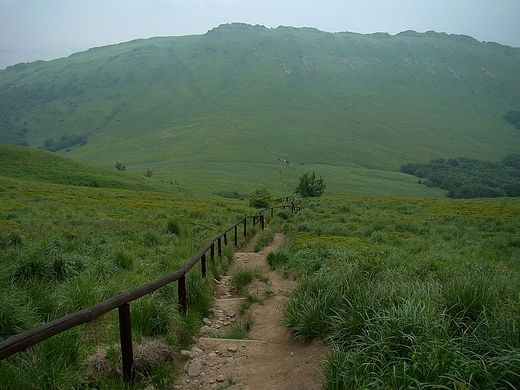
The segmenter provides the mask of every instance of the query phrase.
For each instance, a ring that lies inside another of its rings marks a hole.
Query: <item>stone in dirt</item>
[[[195,359],[189,364],[188,369],[188,376],[191,377],[198,377],[202,372],[202,363],[199,359]]]

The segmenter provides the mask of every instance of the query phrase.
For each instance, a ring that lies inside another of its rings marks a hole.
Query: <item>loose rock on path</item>
[[[254,253],[252,249],[253,243],[248,244],[244,251],[236,253],[228,274],[232,274],[234,269],[248,267],[258,270],[269,279],[267,283],[256,281],[249,285],[249,293],[263,299],[262,303],[255,303],[243,314],[239,315],[239,306],[243,298],[238,297],[229,282],[230,276],[223,277],[215,289],[216,299],[216,306],[211,317],[204,320],[205,325],[201,331],[209,336],[202,337],[193,345],[190,351],[182,351],[188,358],[182,374],[175,388],[181,389],[242,390],[314,390],[321,389],[320,367],[323,360],[324,348],[320,341],[304,342],[294,341],[289,333],[281,323],[283,302],[294,283],[292,280],[271,269],[266,260],[267,254],[277,249],[283,241],[283,234],[276,234],[274,240],[260,252]],[[226,339],[210,337],[225,332],[236,323],[247,320],[249,315],[252,323],[247,339]]]

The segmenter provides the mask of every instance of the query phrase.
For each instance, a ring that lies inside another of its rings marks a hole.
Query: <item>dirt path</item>
[[[262,303],[255,303],[244,314],[240,314],[239,306],[243,300],[233,291],[229,282],[230,276],[223,277],[216,289],[216,308],[212,317],[205,320],[203,331],[210,335],[229,335],[229,330],[249,320],[253,320],[247,339],[227,339],[207,337],[200,338],[189,351],[182,352],[189,358],[176,388],[182,389],[249,390],[260,389],[285,390],[289,389],[308,390],[316,390],[321,388],[319,370],[323,357],[324,350],[321,342],[317,341],[303,343],[294,341],[281,323],[283,301],[294,282],[271,269],[266,260],[267,253],[277,249],[283,241],[283,234],[276,234],[272,243],[257,254],[253,252],[253,242],[235,255],[235,259],[227,275],[232,275],[234,270],[245,267],[260,270],[263,275],[268,278],[268,282],[255,281],[249,285],[249,294],[262,298]]]

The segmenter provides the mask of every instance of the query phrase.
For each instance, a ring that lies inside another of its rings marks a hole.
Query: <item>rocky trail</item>
[[[204,319],[204,326],[202,332],[205,336],[197,340],[190,350],[181,352],[188,358],[176,389],[247,390],[260,389],[285,390],[289,389],[302,390],[321,389],[320,368],[323,359],[324,349],[321,341],[305,342],[295,341],[281,323],[283,303],[294,282],[277,271],[271,269],[266,260],[267,254],[277,249],[283,241],[283,234],[276,234],[274,240],[260,252],[253,253],[254,241],[236,253],[227,275],[222,278],[215,288],[216,307],[211,317]],[[230,282],[232,273],[247,267],[259,272],[262,276],[261,280],[256,280],[248,285],[249,294],[260,299],[261,303],[255,303],[243,313],[240,307],[244,300],[233,288]],[[247,322],[249,331],[245,339],[221,338],[230,335],[232,329],[243,328]]]

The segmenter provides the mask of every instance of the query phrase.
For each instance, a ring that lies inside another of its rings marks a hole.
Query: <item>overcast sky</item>
[[[0,69],[21,62],[59,58],[93,47],[156,36],[173,36],[201,34],[223,23],[240,22],[275,27],[282,25],[300,27],[314,27],[327,32],[350,31],[361,33],[387,32],[393,35],[404,30],[415,30],[421,32],[431,30],[453,34],[465,34],[482,41],[492,41],[520,48],[520,0],[0,0]]]

